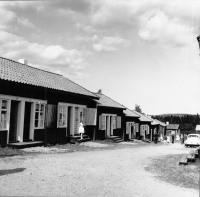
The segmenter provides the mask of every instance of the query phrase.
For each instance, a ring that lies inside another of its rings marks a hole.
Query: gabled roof
[[[160,125],[160,123],[153,119],[152,118],[153,122],[152,120],[151,125]]]
[[[196,125],[196,131],[200,131],[200,125]]]
[[[166,124],[156,119],[153,120],[157,121],[161,126],[166,126]]]
[[[127,108],[128,109],[124,110],[124,112],[125,116],[130,117],[135,117],[137,118],[141,117],[141,116],[137,114],[133,111]]]
[[[172,129],[173,130],[178,130],[179,128],[179,124],[168,124],[167,127],[168,130]]]
[[[107,107],[111,107],[115,108],[126,109],[125,107],[117,102],[101,93],[102,94],[96,93],[95,93],[99,98],[99,100],[97,102],[98,106]]]
[[[77,84],[66,78],[61,75],[53,73],[36,68],[23,64],[4,58],[0,57],[0,79],[5,80],[11,81],[24,84],[48,88],[56,90],[78,94],[91,97],[97,99],[99,98],[96,95]]]
[[[139,120],[142,122],[152,122],[152,120],[144,115],[134,110],[133,111],[140,116]]]

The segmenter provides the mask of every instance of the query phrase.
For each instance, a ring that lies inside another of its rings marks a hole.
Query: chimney
[[[28,65],[28,64],[27,60],[23,59],[18,59],[18,62],[24,64],[24,65]]]
[[[102,89],[99,89],[97,93],[100,94],[102,94]]]

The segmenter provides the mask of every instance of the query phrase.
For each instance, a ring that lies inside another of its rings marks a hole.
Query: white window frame
[[[65,103],[59,102],[58,105],[57,121],[57,128],[67,128],[68,122],[67,123],[68,119],[68,107],[73,107],[73,111],[75,108],[76,107],[78,107],[78,112],[80,112],[81,107],[83,109],[85,109],[88,107],[85,105],[73,104],[69,103]],[[66,112],[66,118],[65,116],[66,120],[66,126],[60,126],[59,123],[59,112],[60,106],[63,106],[67,108],[65,108]],[[72,129],[73,131],[69,131],[73,133],[74,133],[74,125],[75,121],[74,117],[72,117],[73,121],[72,126],[73,124],[72,128],[73,127]],[[80,122],[79,117],[79,113],[78,115],[78,126]],[[86,115],[82,113],[82,117],[84,115]],[[82,110],[83,113],[84,110]],[[71,128],[69,129],[71,130]]]
[[[0,97],[0,130],[7,130],[7,125],[9,117],[8,115],[9,113],[9,100],[7,99],[1,99]],[[6,101],[7,102],[7,106],[6,109],[2,109],[2,101]],[[6,112],[6,118],[4,116],[4,120],[1,122],[1,115],[2,111]],[[2,128],[1,127],[3,121],[3,125],[4,123],[5,122],[5,125],[4,126],[6,127]],[[5,121],[6,120],[6,123]]]
[[[34,129],[44,129],[45,116],[45,109],[46,103],[36,103],[38,102],[34,103],[35,104],[34,117]],[[40,113],[43,113],[43,124],[41,127],[40,124],[41,118]],[[36,109],[36,105],[39,105],[39,109],[37,112]],[[36,119],[38,122],[38,126],[35,126],[35,123]],[[44,111],[41,111],[41,106],[43,105],[44,106],[43,109]],[[38,113],[38,118],[37,120],[36,118],[36,113]]]
[[[116,120],[113,120],[113,130],[116,129],[117,129],[117,114],[107,114],[103,113],[101,114],[102,116],[102,123],[100,123],[104,126],[103,129],[100,130],[106,130],[107,118],[108,116],[110,120],[112,118]],[[105,124],[103,124],[104,121]]]
[[[58,128],[67,128],[67,110],[68,106],[64,105],[58,105]],[[62,118],[61,119],[62,123],[64,119],[63,117],[64,111],[65,113],[65,125],[60,125],[60,114],[62,114],[61,116]],[[60,112],[60,108],[62,108],[62,112]]]

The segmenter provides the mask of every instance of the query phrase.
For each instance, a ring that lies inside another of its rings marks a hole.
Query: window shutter
[[[135,132],[138,132],[138,123],[136,123],[135,126]]]
[[[121,127],[121,117],[119,116],[117,116],[117,128],[120,129]]]
[[[149,126],[147,124],[147,134],[149,134]]]
[[[103,115],[102,118],[102,125],[101,130],[106,130],[106,116]]]
[[[126,123],[126,134],[130,133],[129,132],[129,123]]]
[[[86,125],[96,125],[97,110],[96,108],[86,108],[85,116],[86,122],[85,120]]]
[[[112,116],[113,122],[113,129],[116,129],[116,116]]]
[[[58,114],[57,109],[57,105],[55,105],[47,104],[45,108],[45,128],[56,128],[57,126],[57,116]]]
[[[99,130],[101,130],[102,124],[102,115],[100,115],[99,118]]]
[[[86,110],[87,109],[83,108],[83,121],[86,125]]]
[[[140,128],[140,135],[143,135],[143,125],[141,125]]]

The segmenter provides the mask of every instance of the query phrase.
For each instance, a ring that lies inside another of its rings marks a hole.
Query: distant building
[[[195,128],[196,133],[200,134],[200,125],[196,125],[196,130]]]
[[[179,124],[168,124],[166,130],[166,135],[176,135],[174,136],[179,135],[180,135],[180,129]]]

